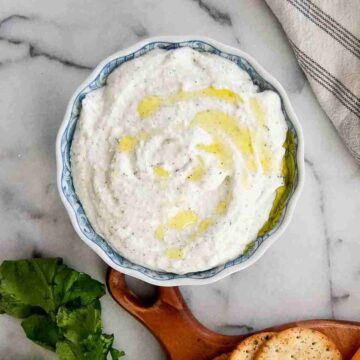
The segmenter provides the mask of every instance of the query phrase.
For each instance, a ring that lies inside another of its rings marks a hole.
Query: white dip
[[[255,238],[268,217],[278,188],[283,184],[282,168],[287,127],[277,94],[270,91],[260,93],[246,72],[233,63],[218,56],[184,48],[171,51],[156,50],[122,65],[109,76],[106,86],[87,95],[84,99],[72,146],[72,173],[76,192],[95,231],[123,256],[136,263],[153,269],[179,273],[205,270],[223,263],[240,255]]]

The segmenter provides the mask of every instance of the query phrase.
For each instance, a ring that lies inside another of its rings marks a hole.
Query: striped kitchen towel
[[[306,75],[321,105],[335,126],[350,151],[360,164],[360,14],[360,0],[265,0],[282,25],[293,49],[299,64]]]

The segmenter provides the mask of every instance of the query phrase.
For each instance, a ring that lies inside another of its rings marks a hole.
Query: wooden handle
[[[157,295],[156,300],[151,303],[144,302],[134,293],[127,286],[124,275],[110,268],[108,273],[108,277],[107,281],[109,290],[114,299],[125,309],[147,327],[156,337],[165,349],[169,359],[174,360],[209,360],[219,354],[233,349],[236,344],[244,338],[244,336],[227,336],[216,333],[206,328],[196,320],[186,305],[180,292],[177,287],[156,287]]]
[[[128,288],[124,275],[110,268],[108,275],[107,282],[110,293],[120,305],[141,322],[150,330],[163,346],[170,360],[210,360],[222,353],[231,351],[238,343],[249,335],[227,336],[216,333],[206,328],[196,320],[186,305],[178,288],[174,287],[156,287],[157,293],[156,299],[150,303],[141,299]],[[360,346],[360,323],[344,321],[322,320],[309,320],[291,323],[264,330],[267,331],[280,331],[292,327],[303,327],[317,330],[328,336],[335,343],[342,354],[344,360],[348,360],[353,356],[352,360],[360,360],[360,353],[354,354]]]

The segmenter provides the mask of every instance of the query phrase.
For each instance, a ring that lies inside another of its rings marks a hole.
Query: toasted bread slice
[[[263,344],[271,338],[271,337],[277,333],[269,332],[265,332],[256,334],[249,337],[242,341],[237,347],[231,354],[229,360],[251,360],[255,359],[255,356]]]
[[[263,345],[256,356],[254,360],[294,360],[341,360],[342,356],[334,343],[330,339],[320,332],[311,329],[296,327],[280,332],[274,336]]]

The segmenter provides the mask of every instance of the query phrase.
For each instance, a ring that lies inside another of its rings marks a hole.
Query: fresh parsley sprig
[[[31,259],[12,261],[4,261],[0,267],[0,313],[5,313],[15,317],[23,319],[21,323],[27,337],[39,345],[55,352],[61,360],[106,360],[109,353],[113,360],[119,359],[125,353],[113,348],[113,335],[102,334],[100,298],[106,293],[104,285],[93,279],[88,274],[78,272],[64,265],[61,258],[36,258]]]

